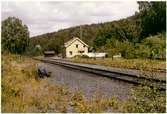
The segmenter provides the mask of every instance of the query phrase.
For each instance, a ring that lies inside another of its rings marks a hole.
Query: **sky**
[[[75,1],[71,2],[67,1],[66,2],[54,1],[26,1],[22,2],[16,1],[4,1],[2,2],[1,3],[1,19],[2,21],[8,17],[11,16],[17,17],[23,21],[23,23],[27,25],[29,29],[31,38],[33,36],[34,36],[50,32],[58,31],[58,30],[71,27],[86,24],[88,24],[106,22],[117,20],[133,15],[137,10],[138,12],[138,5],[136,1],[109,1],[101,2],[97,1],[89,2],[78,1],[80,2]]]

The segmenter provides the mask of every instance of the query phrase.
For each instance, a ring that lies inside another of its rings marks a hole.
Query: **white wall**
[[[105,57],[106,55],[106,53],[94,53],[93,52],[85,54],[89,57],[98,57],[96,58],[100,57],[98,58],[102,57]]]
[[[85,52],[82,54],[87,54],[88,52],[88,47],[85,46],[84,48],[84,44],[77,40],[73,42],[70,46],[66,47],[66,57],[71,58],[69,57],[74,57],[76,55],[82,55],[77,51],[83,51]],[[78,44],[78,48],[76,48],[76,44]],[[71,56],[70,51],[72,51],[72,55]]]

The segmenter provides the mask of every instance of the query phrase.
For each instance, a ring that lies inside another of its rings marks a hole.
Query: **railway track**
[[[141,84],[142,85],[147,85],[151,87],[153,87],[155,84],[158,85],[161,90],[166,90],[166,82],[165,80],[161,80],[152,78],[148,78],[143,76],[134,75],[132,74],[124,73],[113,71],[103,69],[88,67],[90,66],[85,66],[78,64],[74,64],[71,62],[64,61],[61,59],[36,59],[42,61],[42,62],[58,65],[65,67],[67,67],[73,69],[87,72],[103,76],[113,79],[115,79],[129,83],[131,83],[137,85]]]

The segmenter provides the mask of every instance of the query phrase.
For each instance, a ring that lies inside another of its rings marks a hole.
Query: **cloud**
[[[82,2],[84,1],[77,2],[73,2],[47,1],[33,1],[35,2],[29,1],[20,2],[16,1],[14,2],[12,1],[2,1],[1,14],[2,21],[3,20],[10,16],[14,16],[19,18],[28,26],[30,31],[30,35],[33,36],[49,32],[56,31],[60,29],[66,28],[82,24],[87,24],[103,22],[117,20],[123,18],[125,18],[132,15],[137,11],[138,11],[138,6],[136,1],[132,2],[132,1],[119,2],[109,1],[103,2],[99,1],[93,2]]]

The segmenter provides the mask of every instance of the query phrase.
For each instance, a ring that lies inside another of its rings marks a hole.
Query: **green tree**
[[[150,34],[152,35],[156,35],[159,31],[159,33],[165,31],[166,31],[166,2],[160,1],[162,2],[138,2],[139,5],[140,17],[141,22],[140,25],[142,29],[141,38],[143,38],[149,36]]]
[[[21,54],[24,52],[25,52],[26,49],[29,44],[29,34],[28,27],[22,23],[23,22],[19,19],[14,17],[9,17],[3,21],[2,22],[2,51],[8,51],[12,53],[16,53]]]

